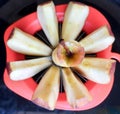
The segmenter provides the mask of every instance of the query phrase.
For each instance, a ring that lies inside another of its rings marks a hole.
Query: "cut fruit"
[[[46,73],[41,80],[38,85],[32,97],[32,101],[36,104],[42,107],[46,108],[50,110],[54,110],[56,103],[59,93],[60,79],[60,71],[58,67],[54,66],[52,66]]]
[[[38,5],[37,10],[37,16],[41,26],[42,26],[42,28],[46,35],[49,41],[54,47],[58,44],[59,40],[58,33],[58,22],[55,9],[54,3],[51,1],[48,2],[41,5]]]
[[[81,75],[90,80],[100,84],[108,84],[110,81],[112,75],[113,77],[113,75],[115,71],[115,67],[116,61],[111,59],[93,58],[95,57],[85,57],[81,63],[82,64],[80,64],[74,68],[81,74]]]
[[[95,53],[101,51],[105,49],[109,46],[114,42],[115,38],[110,34],[109,29],[107,26],[103,26],[99,28],[90,34],[88,35],[79,42],[82,47],[84,47],[85,51],[85,52],[89,54],[90,53]]]
[[[44,43],[33,36],[29,34],[24,32],[21,30],[17,28],[14,28],[12,34],[11,33],[10,37],[7,42],[8,47],[12,49],[12,50],[22,54],[29,55],[42,56],[46,56],[50,55],[52,50],[45,44]]]
[[[72,67],[77,65],[80,64],[83,59],[85,54],[84,49],[85,48],[82,48],[78,42],[74,41],[66,41],[66,42],[63,40],[61,40],[61,42],[59,44],[52,53],[52,59],[55,64],[62,67]]]
[[[44,58],[40,58],[28,60],[17,61],[13,62],[9,62],[7,65],[8,73],[10,77],[11,80],[16,80],[14,81],[22,80],[32,77],[39,72],[51,65],[52,63],[49,57],[42,57]]]
[[[76,39],[79,34],[81,31],[85,23],[87,17],[89,13],[89,7],[83,4],[81,4],[77,2],[69,2],[67,9],[66,9],[63,23],[62,30],[62,39],[67,40],[72,40]]]
[[[79,79],[74,75],[70,69],[71,68],[63,68],[62,71],[63,82],[65,91],[67,98],[68,101],[70,105],[74,108],[79,108],[84,105],[88,103],[88,102],[92,100],[92,98],[89,92],[85,86],[80,79]]]

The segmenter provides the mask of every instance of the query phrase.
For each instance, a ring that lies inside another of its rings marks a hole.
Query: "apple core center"
[[[84,48],[80,46],[80,44],[76,41],[67,41],[61,40],[60,42],[54,50],[53,49],[52,55],[52,59],[55,64],[62,67],[72,67],[76,66],[81,63],[85,55],[85,53]]]

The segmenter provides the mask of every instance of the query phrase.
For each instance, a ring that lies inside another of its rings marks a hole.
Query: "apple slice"
[[[51,65],[51,61],[50,57],[44,57],[42,58],[32,59],[28,60],[24,60],[12,62],[9,62],[7,65],[8,72],[10,76],[11,80],[16,80],[14,81],[23,80],[29,78],[33,76],[44,69]]]
[[[49,2],[42,4],[38,5],[37,10],[37,16],[41,26],[42,26],[42,28],[46,35],[49,41],[54,47],[58,44],[59,40],[58,33],[58,22],[56,14],[55,7],[53,1],[49,1]]]
[[[85,57],[81,63],[82,64],[80,64],[74,68],[81,74],[86,78],[97,83],[104,84],[108,84],[110,81],[112,75],[113,77],[113,75],[115,71],[115,67],[116,61],[111,59],[96,58],[92,57]]]
[[[81,4],[77,2],[69,2],[68,6],[65,12],[63,24],[62,29],[62,39],[67,40],[72,40],[76,39],[77,35],[78,36],[82,29],[85,23],[87,17],[89,13],[89,7],[87,5]]]
[[[8,47],[17,52],[23,54],[29,55],[42,56],[46,56],[50,55],[52,50],[45,44],[44,43],[33,36],[25,32],[24,32],[18,28],[14,28],[12,34],[11,33],[10,37],[7,42]]]
[[[52,53],[52,59],[55,64],[59,66],[66,67],[72,67],[77,65],[80,64],[83,59],[85,54],[84,49],[85,48],[82,48],[78,42],[74,41],[67,41],[61,40],[61,41],[57,47],[56,47]]]
[[[52,66],[46,73],[41,80],[38,85],[34,92],[32,97],[32,101],[36,104],[40,106],[50,110],[54,110],[55,108],[56,102],[59,94],[60,78],[60,71],[58,67],[54,66]]]
[[[74,108],[79,108],[84,105],[88,103],[88,102],[92,100],[92,97],[86,87],[82,82],[82,81],[75,76],[70,69],[71,68],[62,68],[62,72],[63,76],[62,74],[63,79],[63,83],[65,91],[67,98],[68,101],[70,105]]]
[[[111,35],[108,27],[107,26],[103,26],[99,28],[90,34],[88,35],[79,42],[82,47],[84,47],[85,51],[85,52],[89,54],[90,53],[95,53],[103,50],[109,46],[114,42],[115,38]]]

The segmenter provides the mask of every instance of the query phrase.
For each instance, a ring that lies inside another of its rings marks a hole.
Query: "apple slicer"
[[[109,84],[98,84],[88,80],[85,84],[93,98],[93,100],[86,105],[81,107],[82,108],[74,109],[71,107],[69,105],[66,100],[66,97],[64,92],[60,92],[59,95],[56,106],[56,109],[69,110],[86,110],[95,107],[105,100],[109,94],[112,88],[114,81],[114,77],[113,75]],[[8,27],[4,35],[4,39],[6,47],[7,62],[12,61],[20,60],[24,60],[25,58],[25,56],[21,54],[15,52],[11,50],[7,47],[6,43],[14,27],[17,27],[30,34],[34,35],[34,34],[42,29],[38,21],[36,14],[36,12],[34,12],[20,19]],[[21,96],[26,99],[31,101],[31,99],[33,92],[35,89],[37,85],[37,84],[33,78],[25,79],[27,80],[17,81],[12,81],[9,77],[7,70],[5,69],[4,77],[4,81],[8,88],[17,94]],[[107,20],[99,11],[94,8],[89,6],[90,10],[90,12],[83,29],[88,34],[92,31],[98,28],[103,25],[106,25],[110,27],[110,26]],[[115,59],[120,62],[120,54],[115,53],[111,51],[112,47],[112,45],[108,48],[96,54],[98,56],[96,57],[105,58],[111,58]],[[67,6],[68,5],[59,5],[55,7],[57,8],[56,9],[58,20],[61,21],[63,20],[64,13]],[[94,17],[96,18],[93,18]]]

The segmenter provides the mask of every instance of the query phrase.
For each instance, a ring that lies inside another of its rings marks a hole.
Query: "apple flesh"
[[[99,28],[93,32],[88,35],[79,42],[82,47],[84,47],[85,51],[85,53],[91,54],[89,53],[95,53],[103,50],[110,46],[114,41],[115,39],[111,34],[109,28],[107,26],[103,26]]]
[[[96,58],[92,57],[85,57],[81,63],[82,64],[77,65],[79,66],[74,67],[75,69],[76,70],[83,76],[88,79],[94,82],[101,84],[108,84],[110,81],[112,75],[113,77],[113,75],[115,71],[115,67],[116,61],[111,59]]]
[[[8,74],[9,74],[11,80],[17,81],[27,79],[34,76],[34,75],[38,73],[44,69],[50,66],[52,62],[51,61],[49,57],[45,57],[41,58],[27,60],[24,60],[12,62],[8,62],[7,65]]]
[[[61,41],[57,47],[56,47],[52,53],[52,59],[55,64],[62,67],[72,67],[77,65],[80,64],[83,59],[85,54],[84,49],[80,46],[78,42],[74,41],[66,41],[66,42],[63,40],[61,40]]]
[[[18,28],[14,28],[10,36],[10,37],[7,42],[8,47],[12,49],[14,51],[22,54],[29,55],[42,56],[46,56],[50,55],[52,50],[45,44],[44,43],[33,36],[23,31]]]
[[[67,40],[72,40],[76,39],[80,32],[81,32],[84,25],[87,17],[89,13],[89,7],[83,4],[81,4],[77,2],[69,2],[69,3],[65,12],[63,23],[62,30],[62,39]]]
[[[36,104],[40,106],[50,110],[54,110],[55,108],[56,102],[59,94],[60,78],[60,71],[58,67],[54,66],[52,66],[46,73],[42,78],[37,86],[37,87],[34,92],[32,97],[32,101]]]
[[[37,10],[37,16],[41,26],[42,26],[43,31],[44,31],[49,41],[53,46],[54,47],[58,44],[59,40],[58,33],[58,22],[56,14],[55,7],[53,1],[49,1],[49,2],[42,4],[38,5]]]
[[[92,100],[92,97],[86,87],[79,78],[76,77],[72,72],[70,68],[62,68],[62,73],[63,83],[67,99],[67,100],[72,107],[75,108],[80,108],[80,107],[85,105]]]

